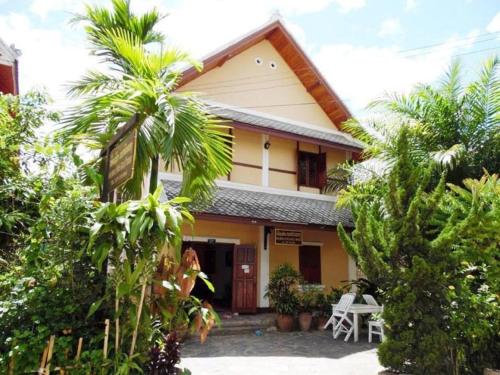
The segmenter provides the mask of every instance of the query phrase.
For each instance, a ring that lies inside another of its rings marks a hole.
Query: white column
[[[262,308],[269,307],[269,303],[268,298],[265,298],[264,296],[267,286],[269,282],[269,237],[268,235],[267,244],[267,249],[264,249],[264,243],[265,233],[264,226],[259,226],[259,243],[258,247],[259,255],[259,272],[258,276],[259,284],[258,302],[257,306]]]
[[[269,136],[263,134],[262,137],[262,178],[261,185],[266,187],[269,186],[269,149],[265,149],[265,145],[269,140]]]

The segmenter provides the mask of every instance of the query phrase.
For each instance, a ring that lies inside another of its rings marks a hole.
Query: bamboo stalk
[[[147,284],[147,283],[145,279],[142,286],[140,302],[138,308],[136,325],[133,333],[131,346],[129,355],[130,357],[134,354],[135,346],[137,338],[138,328],[139,327],[142,310],[145,296]]]
[[[109,331],[110,324],[110,320],[106,318],[105,323],[105,330],[104,341],[103,354],[103,358],[106,359],[107,359],[108,349]]]
[[[44,349],[38,372],[39,375],[43,375],[46,362],[47,358],[48,350],[48,342],[47,345]]]
[[[49,375],[50,373],[50,367],[51,363],[50,363],[52,358],[54,345],[55,341],[55,335],[51,335],[53,336],[50,336],[48,350],[47,359],[47,363],[45,369],[45,375]]]
[[[78,341],[76,357],[75,358],[76,361],[79,361],[82,349],[83,341],[83,337],[80,337]]]
[[[119,333],[120,329],[119,324],[119,319],[118,315],[119,305],[118,291],[117,289],[116,294],[117,294],[115,300],[115,315],[116,313],[115,322],[115,353],[118,353],[119,343]]]

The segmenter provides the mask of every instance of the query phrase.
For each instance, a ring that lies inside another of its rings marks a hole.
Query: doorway
[[[203,281],[197,278],[192,294],[198,298],[209,302],[217,311],[229,311],[232,309],[233,295],[233,266],[234,244],[199,242],[193,242],[185,241],[182,246],[183,250],[192,247],[197,253],[202,272],[204,272],[214,287],[215,292],[212,292]]]

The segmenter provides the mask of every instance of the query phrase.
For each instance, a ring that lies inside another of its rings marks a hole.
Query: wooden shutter
[[[318,186],[319,188],[323,188],[326,184],[327,180],[326,159],[326,153],[320,153],[317,158],[318,164],[317,168],[318,178]]]
[[[299,269],[301,274],[306,282],[311,283],[317,284],[321,284],[321,265],[320,246],[299,246]]]

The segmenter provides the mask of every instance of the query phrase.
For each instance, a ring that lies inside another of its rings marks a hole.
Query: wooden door
[[[251,245],[236,245],[234,250],[233,265],[233,289],[232,308],[233,312],[238,312],[255,313],[256,311],[257,286],[256,253],[255,247]]]

